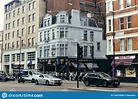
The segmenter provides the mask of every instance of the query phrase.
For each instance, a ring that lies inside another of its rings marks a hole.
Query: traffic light
[[[83,57],[83,47],[78,44],[77,45],[77,55],[78,59],[82,59]]]
[[[11,66],[12,70],[14,68],[14,64],[12,62]]]

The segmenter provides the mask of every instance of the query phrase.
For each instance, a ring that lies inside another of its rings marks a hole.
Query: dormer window
[[[60,23],[65,23],[65,15],[60,15]]]
[[[51,23],[50,18],[46,18],[45,20],[44,18],[44,26],[50,26],[51,24],[50,25],[50,21]]]

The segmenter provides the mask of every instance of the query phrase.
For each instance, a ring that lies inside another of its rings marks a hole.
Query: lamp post
[[[93,42],[91,48],[91,52],[92,64],[92,68],[93,70],[94,58],[94,47]]]
[[[112,73],[113,73],[112,76],[114,77],[115,72],[114,74],[115,62],[115,39],[114,26],[114,12],[112,12],[113,18],[113,34],[112,32],[113,38],[113,60]]]
[[[112,77],[116,76],[115,75],[115,70],[114,72],[115,66],[115,30],[114,26],[115,28],[114,21],[114,16],[115,12],[113,11],[109,11],[112,13],[113,19],[112,18],[113,24],[113,34],[112,32],[113,40],[113,58],[112,71]],[[114,1],[116,0],[113,0],[113,10],[114,8]]]
[[[20,40],[20,48],[19,57],[20,55],[19,62],[19,74],[20,72],[21,63],[20,65],[21,62],[21,36],[19,36]]]

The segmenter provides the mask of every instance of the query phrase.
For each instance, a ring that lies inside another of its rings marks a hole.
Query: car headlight
[[[50,79],[50,81],[54,82],[54,80]]]
[[[107,81],[111,81],[111,79],[106,79]]]

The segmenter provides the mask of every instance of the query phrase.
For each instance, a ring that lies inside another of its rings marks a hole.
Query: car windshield
[[[52,76],[47,74],[43,75],[47,78],[55,78]]]
[[[5,72],[4,71],[0,71],[0,74],[5,74]]]
[[[111,76],[103,72],[99,72],[100,76],[105,77],[109,77]]]
[[[42,73],[41,72],[33,71],[33,74],[37,75],[41,75]]]
[[[28,75],[28,71],[22,71],[22,75]]]

